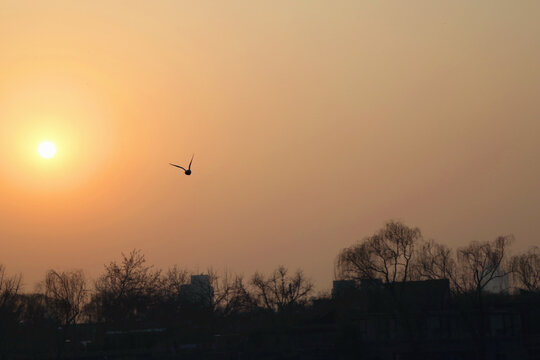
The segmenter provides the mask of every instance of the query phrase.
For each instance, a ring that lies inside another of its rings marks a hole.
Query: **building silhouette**
[[[185,304],[199,306],[207,308],[211,308],[213,305],[214,292],[214,288],[212,287],[209,275],[201,274],[197,275],[191,275],[190,284],[185,284],[180,287],[180,298],[181,302]]]

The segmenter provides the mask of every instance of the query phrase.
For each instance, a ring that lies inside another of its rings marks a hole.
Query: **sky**
[[[485,241],[507,234],[515,235],[514,252],[538,244],[540,204],[540,141],[540,70],[540,2],[535,0],[371,1],[278,0],[274,1],[48,1],[0,0],[0,261],[10,273],[22,273],[26,290],[30,291],[49,269],[63,270],[84,269],[90,278],[98,277],[105,264],[136,248],[158,269],[177,265],[202,273],[210,266],[251,276],[255,271],[268,272],[280,265],[303,269],[320,290],[331,287],[335,259],[340,250],[368,236],[392,219],[420,228],[425,236],[455,248],[474,240]],[[45,160],[36,153],[40,141],[55,142],[57,155]],[[193,174],[189,177],[167,163],[187,164],[194,153]]]

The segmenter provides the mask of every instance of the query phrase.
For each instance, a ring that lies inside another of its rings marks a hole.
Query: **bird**
[[[187,170],[183,167],[175,164],[169,163],[170,165],[181,169],[184,170],[185,174],[186,175],[190,176],[192,172],[191,169],[191,165],[193,160],[194,154],[193,155],[190,162]]]

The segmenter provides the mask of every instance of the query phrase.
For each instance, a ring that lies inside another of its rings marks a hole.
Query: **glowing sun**
[[[38,147],[38,152],[40,156],[46,159],[49,159],[53,157],[56,153],[56,147],[52,142],[46,141],[41,143],[40,143]]]

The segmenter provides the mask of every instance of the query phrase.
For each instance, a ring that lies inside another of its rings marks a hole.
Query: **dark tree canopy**
[[[254,295],[260,305],[268,310],[277,311],[282,311],[287,310],[297,305],[303,304],[307,301],[308,297],[313,290],[313,283],[305,277],[301,270],[297,270],[293,275],[289,275],[288,269],[283,266],[279,266],[274,272],[267,277],[259,273],[255,273],[251,281],[254,291]]]
[[[57,320],[64,326],[68,326],[78,321],[82,316],[84,307],[86,303],[88,295],[88,290],[86,286],[86,280],[82,270],[67,272],[58,272],[54,270],[49,270],[46,275],[44,284],[45,288],[45,294],[49,307]]]
[[[461,292],[474,292],[478,295],[482,293],[487,285],[494,280],[506,276],[508,268],[506,263],[508,247],[513,240],[512,236],[500,236],[493,241],[478,242],[474,241],[467,246],[458,249],[457,254],[458,266],[455,284],[456,289]]]
[[[114,261],[105,266],[105,273],[97,280],[95,285],[94,308],[98,313],[97,318],[114,321],[135,320],[141,312],[151,304],[153,296],[157,294],[159,289],[161,271],[154,271],[152,266],[146,265],[146,259],[140,250],[134,250],[127,255],[122,254],[122,259],[120,263]]]
[[[540,292],[540,251],[538,247],[532,247],[525,253],[511,257],[511,269],[513,273],[513,277],[517,284],[524,289],[531,292]]]
[[[411,228],[400,222],[390,221],[381,229],[374,234],[366,238],[359,243],[344,249],[338,255],[336,268],[338,277],[344,279],[360,280],[365,279],[379,279],[386,283],[392,283],[398,281],[408,281],[411,277],[411,268],[415,246],[422,238],[421,231],[417,228]]]

